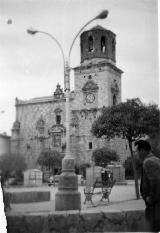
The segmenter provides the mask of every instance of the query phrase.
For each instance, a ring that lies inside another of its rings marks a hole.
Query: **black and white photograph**
[[[160,124],[159,91],[159,75],[158,0],[30,0],[0,0],[0,173],[0,233],[85,233],[130,232],[160,232],[160,139],[159,128]]]

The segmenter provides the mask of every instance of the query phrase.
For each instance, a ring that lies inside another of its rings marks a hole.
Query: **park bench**
[[[94,205],[92,199],[93,195],[97,195],[98,194],[102,195],[101,199],[99,200],[102,201],[107,199],[109,203],[110,202],[109,197],[111,193],[111,191],[116,181],[115,180],[111,180],[105,181],[105,182],[98,179],[96,179],[96,180],[93,185],[94,186],[88,185],[84,188],[84,192],[85,198],[84,204],[88,201],[90,201],[92,205]],[[100,188],[100,191],[97,191],[96,188]]]
[[[110,202],[109,195],[110,197],[111,191],[112,189],[116,181],[117,180],[111,180],[110,182],[109,180],[107,184],[102,184],[102,196],[101,201],[103,201],[103,199],[108,199],[108,202]]]

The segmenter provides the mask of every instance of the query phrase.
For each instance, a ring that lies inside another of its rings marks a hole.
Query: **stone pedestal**
[[[55,196],[55,210],[59,211],[68,210],[80,210],[81,208],[81,196],[79,191],[78,190],[78,178],[76,174],[75,175],[74,163],[74,159],[72,158],[64,158],[62,162],[62,173],[59,178],[58,191]]]

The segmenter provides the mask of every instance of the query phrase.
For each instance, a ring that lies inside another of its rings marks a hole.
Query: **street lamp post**
[[[37,33],[41,33],[45,34],[55,41],[60,49],[62,54],[64,67],[64,83],[66,98],[66,153],[64,158],[62,161],[62,172],[59,179],[58,192],[56,193],[55,200],[55,209],[58,210],[76,210],[81,209],[81,197],[79,192],[78,191],[78,181],[77,177],[75,173],[75,168],[74,159],[71,155],[70,148],[70,73],[71,69],[70,64],[70,59],[71,53],[74,43],[76,39],[86,26],[92,22],[97,19],[103,19],[107,17],[108,16],[108,12],[109,11],[105,10],[99,14],[95,17],[86,23],[79,31],[74,38],[74,39],[69,50],[68,60],[65,60],[65,58],[63,50],[60,44],[56,39],[56,38],[49,33],[42,31],[32,29],[28,29],[27,31],[28,33],[33,35]]]

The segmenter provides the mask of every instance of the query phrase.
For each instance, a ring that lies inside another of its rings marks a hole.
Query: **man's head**
[[[135,144],[135,145],[137,149],[138,155],[141,161],[143,161],[147,155],[148,155],[151,150],[151,147],[149,142],[144,140],[138,140],[140,141],[136,141]]]

